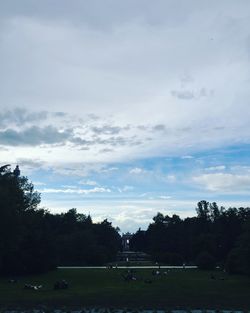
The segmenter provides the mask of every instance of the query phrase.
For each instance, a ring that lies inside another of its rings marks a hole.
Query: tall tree
[[[0,168],[0,271],[2,274],[15,273],[21,273],[44,270],[50,267],[51,260],[49,258],[51,241],[45,240],[48,239],[45,229],[46,228],[44,216],[46,215],[45,211],[37,209],[40,202],[40,194],[35,191],[32,183],[25,177],[17,175],[17,171],[12,172],[9,165],[5,165]],[[36,265],[43,259],[42,268]]]

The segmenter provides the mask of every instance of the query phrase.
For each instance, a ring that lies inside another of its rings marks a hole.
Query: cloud
[[[185,2],[181,5],[166,1],[159,0],[156,8],[149,3],[141,0],[136,1],[118,2],[114,0],[109,0],[109,8],[101,1],[97,0],[76,1],[73,7],[67,0],[55,0],[54,4],[51,8],[51,1],[45,0],[41,3],[34,3],[29,0],[23,0],[22,6],[19,1],[1,3],[1,15],[8,18],[14,16],[23,16],[27,18],[31,17],[36,19],[40,19],[49,22],[53,21],[57,24],[66,21],[70,24],[76,24],[81,27],[82,25],[100,32],[110,31],[118,25],[121,25],[133,22],[140,18],[148,25],[156,26],[166,24],[170,26],[174,26],[183,20],[186,20],[190,13],[190,11],[199,10],[199,6],[190,4],[188,6]],[[57,10],[59,6],[61,10]],[[206,5],[204,9],[208,8]]]
[[[92,128],[85,128],[85,134],[82,134],[84,130],[78,126],[76,134],[74,133],[73,129],[67,128],[68,129],[59,128],[49,125],[41,127],[33,126],[17,129],[9,128],[0,131],[0,144],[4,146],[36,146],[44,144],[49,145],[59,144],[64,145],[68,143],[75,145],[84,150],[97,146],[106,147],[101,150],[103,152],[111,152],[114,150],[107,147],[137,146],[143,143],[133,135],[128,137],[120,136],[112,136],[116,131],[117,127],[103,127],[97,128],[101,131],[96,132],[96,135],[91,137],[87,132],[94,129]],[[103,129],[106,136],[104,139],[102,136],[103,134],[101,129]]]
[[[68,180],[60,184],[71,185],[74,177],[78,181],[82,176],[86,180],[102,182],[106,186],[126,186],[134,185],[139,194],[147,193],[156,199],[160,194],[164,195],[166,184],[173,194],[189,193],[196,196],[202,193],[209,195],[209,189],[223,189],[219,183],[220,177],[204,177],[200,174],[195,174],[196,180],[187,185],[181,178],[202,168],[205,174],[225,174],[225,169],[231,170],[238,180],[249,173],[243,169],[239,172],[230,168],[232,164],[247,165],[247,156],[230,164],[230,158],[213,159],[212,152],[221,149],[227,152],[230,146],[248,145],[250,141],[249,78],[249,20],[250,2],[243,0],[233,1],[159,0],[156,5],[151,0],[126,1],[108,0],[109,5],[100,0],[74,1],[74,5],[66,0],[55,0],[54,5],[49,1],[12,0],[0,2],[0,104],[0,161],[14,163],[24,157],[39,164],[27,165],[32,169],[39,169],[57,180],[67,175]],[[184,162],[179,158],[189,161],[192,155],[201,162]],[[205,169],[224,163],[226,168]],[[158,207],[165,208],[166,200],[157,198],[162,201]],[[127,210],[134,210],[138,204],[134,204]],[[22,173],[26,168],[20,163]],[[34,180],[40,180],[40,176],[34,176]],[[178,178],[171,181],[171,175]],[[157,194],[150,191],[157,188]],[[97,207],[96,201],[90,207]],[[156,208],[155,201],[150,208]],[[82,189],[78,188],[62,188],[58,189]],[[119,172],[111,168],[119,168]],[[212,187],[208,184],[213,181]],[[207,158],[201,159],[206,154]]]
[[[103,172],[101,171],[108,171],[108,170],[106,165],[101,163],[95,163],[81,162],[77,163],[73,162],[74,163],[68,163],[66,162],[61,165],[56,162],[52,169],[55,174],[57,175],[77,177],[88,177],[94,174]]]
[[[190,155],[185,155],[180,158],[184,159],[193,159],[194,157]]]
[[[127,192],[130,191],[134,190],[134,186],[125,185],[125,186],[118,188],[117,189],[119,193]]]
[[[17,165],[18,164],[21,171],[21,174],[25,173],[25,175],[29,174],[36,170],[39,170],[43,168],[46,168],[46,164],[42,161],[38,159],[20,158],[19,157],[16,161]]]
[[[10,151],[5,147],[4,147],[0,146],[0,151]]]
[[[181,200],[175,199],[161,199],[149,200],[141,197],[139,201],[131,198],[110,200],[106,197],[101,199],[100,201],[96,201],[91,197],[86,197],[83,202],[81,196],[76,200],[70,198],[70,200],[66,202],[65,198],[59,199],[53,196],[49,200],[44,201],[44,205],[50,208],[52,212],[56,213],[65,212],[73,207],[77,207],[79,213],[87,214],[90,213],[94,221],[100,221],[106,218],[112,222],[114,226],[117,226],[121,228],[122,232],[130,231],[134,232],[140,227],[146,229],[154,216],[159,212],[163,213],[165,215],[177,214],[182,218],[194,216],[196,215],[195,208],[197,204],[197,199],[191,200],[189,198]],[[241,206],[245,207],[249,206],[249,201],[245,200],[231,201],[221,201],[217,201],[219,206],[222,205],[226,207],[234,206],[239,207]]]
[[[69,130],[60,131],[53,126],[49,126],[42,128],[35,126],[33,126],[26,129],[18,131],[13,129],[7,129],[3,131],[0,131],[0,144],[8,146],[17,146],[30,145],[53,144],[64,143],[72,136],[72,132]]]
[[[43,186],[48,185],[46,183],[38,181],[34,181],[33,184],[36,186]]]
[[[235,173],[240,174],[238,173],[243,174],[244,174],[248,172],[250,172],[250,166],[246,165],[234,165],[230,167],[230,170]]]
[[[78,184],[91,186],[95,186],[99,184],[95,181],[91,180],[82,180],[78,182]]]
[[[145,171],[141,168],[136,167],[129,170],[130,175],[131,174],[141,174]]]
[[[214,91],[212,90],[208,90],[204,87],[199,90],[195,91],[187,90],[172,90],[171,93],[172,96],[182,100],[187,100],[198,99],[204,97],[210,97],[214,95]]]
[[[177,179],[175,175],[167,175],[166,178],[167,181],[172,183],[177,181],[175,180]]]
[[[156,124],[158,125],[153,126],[153,130],[156,131],[165,131],[166,128],[165,125],[161,124]]]
[[[106,138],[104,138],[101,136],[95,136],[89,139],[87,139],[77,136],[73,137],[73,135],[70,139],[71,142],[77,145],[85,147],[85,146],[89,147],[94,146],[101,146],[112,147],[134,146],[138,146],[142,144],[142,142],[136,138],[136,136],[129,137],[119,136],[110,136]],[[100,151],[104,152],[112,152],[112,149],[108,148],[105,148]]]
[[[226,193],[236,194],[249,193],[250,187],[250,175],[240,175],[228,173],[212,173],[210,174],[201,174],[203,175],[193,177],[193,182],[199,185],[206,190],[213,192]]]
[[[98,134],[112,135],[115,135],[119,133],[120,133],[123,128],[122,127],[114,126],[105,125],[100,127],[94,126],[90,129],[95,133]]]
[[[55,112],[49,113],[53,116],[59,118],[65,117],[68,115],[64,112],[62,112],[58,111],[60,112]]]
[[[171,95],[180,99],[187,100],[193,99],[195,96],[193,92],[192,91],[184,90],[176,91],[178,90],[173,90],[172,92],[171,90]]]
[[[81,194],[85,195],[99,193],[109,193],[112,191],[108,188],[100,187],[94,187],[96,188],[88,189],[83,189],[69,188],[65,189],[49,188],[45,188],[41,190],[40,191],[40,192],[45,194],[48,193],[53,193],[70,194],[77,194],[81,195]]]
[[[39,5],[39,11],[29,2],[21,6],[18,1],[13,0],[14,5],[0,4],[0,10],[4,21],[0,44],[0,64],[2,74],[0,80],[0,102],[10,110],[22,105],[24,111],[16,114],[21,128],[24,117],[37,126],[39,117],[53,119],[53,127],[60,129],[58,120],[66,118],[70,124],[70,114],[78,117],[83,123],[72,121],[73,125],[66,128],[80,129],[81,134],[76,133],[71,139],[72,149],[78,144],[82,157],[99,161],[100,157],[96,150],[105,152],[105,158],[108,162],[146,157],[172,155],[178,156],[234,143],[249,142],[249,126],[247,73],[248,52],[246,44],[249,40],[247,16],[249,5],[241,1],[241,6],[223,1],[219,3],[206,4],[205,9],[192,0],[188,5],[181,1],[181,5],[162,1],[155,7],[150,1],[142,2],[129,1],[122,5],[112,1],[112,9],[108,10],[100,1],[82,4],[78,1],[74,6],[70,6],[66,1],[60,2],[60,13],[52,8],[47,1]],[[36,115],[28,116],[30,109],[36,107]],[[223,13],[220,20],[216,13],[222,9]],[[189,99],[187,109],[183,99]],[[71,162],[76,162],[73,152]],[[22,128],[14,131],[23,132]],[[107,16],[99,13],[106,12]],[[143,121],[144,125],[138,130]]]
[[[120,169],[117,167],[108,167],[104,166],[96,171],[99,173],[105,173],[109,174],[117,171]]]
[[[173,198],[170,196],[161,195],[163,196],[159,196],[160,199],[167,200]]]
[[[46,111],[31,112],[23,108],[16,108],[12,110],[6,110],[1,113],[0,114],[0,128],[9,127],[7,126],[11,125],[23,126],[29,123],[36,123],[47,119],[48,115],[48,112]]]
[[[83,162],[81,159],[78,163],[72,162],[74,163],[70,163],[64,162],[60,165],[57,161],[51,168],[51,169],[55,175],[70,176],[78,178],[80,177],[84,177],[86,179],[80,180],[90,186],[96,182],[92,179],[88,179],[89,177],[103,174],[108,176],[117,171],[118,171],[119,168],[114,166],[109,166],[106,164],[99,162]],[[97,185],[99,184],[96,181]]]
[[[219,165],[217,166],[213,166],[205,168],[206,171],[221,171],[226,169],[225,165]]]
[[[114,149],[106,148],[102,149],[101,148],[100,153],[109,153],[114,152]]]

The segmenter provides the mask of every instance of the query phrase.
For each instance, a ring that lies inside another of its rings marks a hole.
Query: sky
[[[196,203],[200,200],[215,201],[222,206],[249,206],[250,198],[250,1],[246,0],[125,0],[42,0],[0,0],[0,164],[11,164],[13,169],[19,164],[22,175],[27,176],[41,194],[41,206],[53,213],[65,212],[76,207],[79,213],[90,214],[95,222],[99,222],[106,218],[124,232],[145,229],[157,212],[170,215],[177,214],[182,218],[195,215]]]

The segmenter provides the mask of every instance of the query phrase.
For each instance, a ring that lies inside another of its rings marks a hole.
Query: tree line
[[[118,230],[106,219],[99,223],[94,223],[89,215],[77,213],[77,209],[72,209],[65,213],[57,214],[52,214],[48,211],[38,207],[40,200],[40,194],[34,190],[33,184],[25,177],[21,176],[18,169],[12,172],[9,165],[0,167],[0,275],[38,273],[54,269],[59,265],[101,265],[115,259],[117,253],[120,248],[120,236]]]
[[[118,252],[121,248],[121,237],[117,228],[113,227],[111,223],[106,219],[99,223],[94,223],[89,215],[79,214],[76,209],[72,209],[65,213],[57,214],[51,214],[48,210],[39,208],[40,200],[40,194],[34,190],[34,186],[27,177],[21,176],[18,167],[13,172],[8,164],[0,167],[0,274],[23,274],[43,272],[54,269],[59,265],[102,265],[115,260]],[[152,222],[145,231],[139,229],[133,236],[130,242],[131,249],[135,251],[142,251],[148,253],[154,262],[172,265],[195,264],[204,269],[211,269],[218,265],[231,273],[250,274],[250,208],[228,208],[220,207],[214,202],[210,203],[202,199],[197,205],[197,216],[182,219],[176,214],[170,216],[159,213],[154,217]]]
[[[211,269],[219,266],[231,273],[250,274],[250,207],[230,208],[218,207],[216,202],[210,203],[204,200],[198,202],[196,210],[198,216],[182,219],[176,214],[170,216],[159,213],[153,218],[153,222],[148,227],[146,231],[138,230],[134,235],[131,241],[131,247],[135,250],[140,250],[150,254],[155,262],[173,265],[194,264],[204,269]]]

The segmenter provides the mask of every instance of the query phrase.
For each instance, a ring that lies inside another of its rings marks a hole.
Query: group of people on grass
[[[64,279],[57,281],[54,284],[54,290],[58,290],[67,289],[69,288],[69,286],[68,282]],[[42,285],[27,284],[29,283],[25,284],[23,288],[27,290],[38,290],[42,288],[44,286]],[[18,280],[16,279],[9,279],[9,283],[18,283]]]
[[[138,277],[135,269],[128,269],[123,273],[121,275],[124,281],[128,282],[133,281],[142,280],[146,283],[152,283],[152,281],[151,279],[147,279],[143,280],[142,278]],[[162,275],[167,275],[169,271],[166,271],[162,272],[159,270],[157,270],[153,269],[151,273],[153,277],[154,276],[158,276],[164,274]]]

